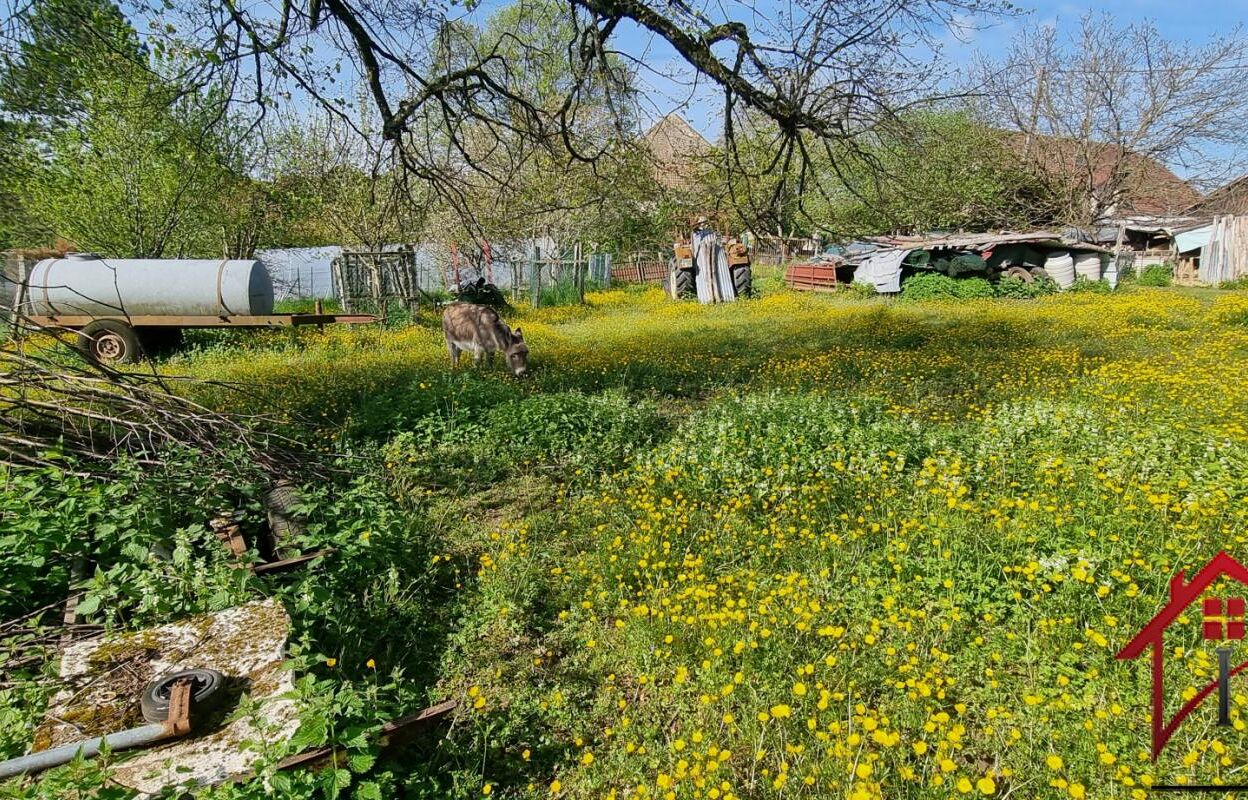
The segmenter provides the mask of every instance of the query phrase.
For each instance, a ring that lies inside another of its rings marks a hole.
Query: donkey
[[[527,372],[528,347],[519,328],[512,331],[493,307],[457,302],[448,305],[443,314],[442,322],[447,348],[453,368],[458,366],[460,353],[466,351],[471,352],[475,363],[479,365],[484,357],[488,365],[492,367],[495,352],[500,351],[504,353],[508,368],[518,377],[523,377]]]

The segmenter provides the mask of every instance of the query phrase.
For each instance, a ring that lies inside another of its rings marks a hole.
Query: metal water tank
[[[141,316],[150,315],[208,316],[267,315],[273,313],[274,295],[271,277],[261,262],[254,260],[202,259],[109,259],[90,254],[70,254],[65,257],[41,260],[30,272],[26,284],[24,309],[31,315]]]

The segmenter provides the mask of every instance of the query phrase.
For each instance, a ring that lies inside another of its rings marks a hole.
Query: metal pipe
[[[67,763],[81,753],[88,758],[96,756],[106,744],[112,752],[152,744],[170,737],[172,732],[166,723],[160,722],[145,725],[78,742],[68,744],[5,761],[0,763],[0,780],[24,773],[34,773]]]

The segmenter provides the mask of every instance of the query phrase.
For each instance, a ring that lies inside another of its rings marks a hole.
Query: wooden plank
[[[390,721],[383,725],[378,736],[379,740],[378,744],[383,748],[402,743],[427,730],[456,708],[457,703],[451,700],[426,708],[419,712]],[[286,770],[311,766],[328,758],[337,751],[333,746],[323,746],[284,759],[277,764],[277,770]]]
[[[259,575],[283,571],[296,567],[323,556],[335,552],[335,548],[328,548],[277,561],[255,564],[252,569],[254,574]]]

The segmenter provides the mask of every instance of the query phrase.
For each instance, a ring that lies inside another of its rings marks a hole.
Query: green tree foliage
[[[274,203],[247,175],[248,164],[241,156],[245,143],[225,112],[225,95],[213,87],[187,86],[174,79],[180,65],[171,58],[150,55],[140,46],[135,31],[116,7],[102,0],[38,0],[19,18],[25,37],[14,53],[0,62],[0,98],[13,127],[14,154],[1,165],[9,194],[7,202],[21,210],[16,223],[1,233],[10,245],[46,246],[61,238],[78,248],[116,257],[167,257],[245,255],[255,248]]]
[[[818,228],[818,221],[810,218],[804,206],[816,189],[802,178],[798,164],[779,147],[779,136],[773,126],[756,117],[746,121],[746,133],[738,132],[735,148],[716,148],[711,155],[712,168],[707,171],[709,181],[708,194],[714,198],[716,209],[727,211],[731,228],[738,230],[753,228],[757,234],[785,239],[812,233]]]
[[[22,196],[22,188],[38,165],[35,153],[26,143],[23,126],[8,120],[0,119],[0,249],[6,249],[24,243],[50,240],[51,233],[32,216]]]
[[[768,219],[771,229],[759,232],[789,236],[824,232],[838,238],[894,232],[918,232],[936,229],[984,230],[998,228],[1026,228],[1049,221],[1051,205],[1024,172],[1015,168],[1003,137],[960,112],[918,112],[830,154],[810,148],[814,172],[803,180],[796,162],[776,161],[771,143],[775,135],[762,125],[738,141],[737,156],[727,166],[716,190],[723,203],[738,211],[741,220]]]
[[[1026,228],[1049,221],[1051,205],[1024,172],[1016,168],[1002,135],[981,125],[962,112],[926,112],[905,118],[902,125],[881,132],[859,153],[849,153],[840,168],[845,188],[825,203],[820,221],[825,228],[850,235],[891,231],[918,232],[935,229],[986,230],[996,228]]]
[[[417,180],[405,181],[399,164],[376,132],[375,119],[366,112],[349,123],[340,117],[324,113],[288,120],[271,136],[273,181],[263,187],[278,203],[279,212],[271,224],[281,226],[280,239],[294,247],[334,244],[357,246],[375,250],[390,243],[418,241],[429,204],[423,185]]]
[[[144,257],[215,255],[221,252],[220,232],[210,227],[217,193],[231,180],[211,152],[189,136],[178,111],[155,106],[159,94],[146,85],[115,82],[102,86],[86,100],[85,114],[79,125],[58,130],[47,141],[50,157],[46,168],[37,172],[29,185],[28,199],[33,211],[59,235],[81,248],[115,256]]]
[[[19,16],[27,35],[15,50],[0,57],[0,101],[8,113],[45,127],[71,124],[88,113],[87,104],[98,89],[101,75],[118,76],[145,72],[148,67],[146,55],[133,28],[116,5],[106,0],[37,0]]]
[[[463,153],[448,152],[448,163],[467,162],[478,177],[470,179],[461,199],[479,230],[467,230],[455,202],[446,206],[434,224],[446,238],[526,239],[538,235],[548,236],[561,245],[577,241],[612,249],[630,249],[653,239],[653,182],[646,156],[636,145],[636,122],[626,112],[633,78],[616,58],[609,58],[591,73],[578,72],[569,62],[566,50],[579,36],[562,6],[544,2],[511,4],[494,13],[478,31],[459,25],[441,39],[448,68],[486,51],[499,54],[489,67],[500,81],[506,79],[526,101],[554,114],[574,84],[583,87],[567,133],[546,128],[518,102],[491,111],[491,117],[508,119],[509,129],[467,119],[459,137],[468,145]]]

